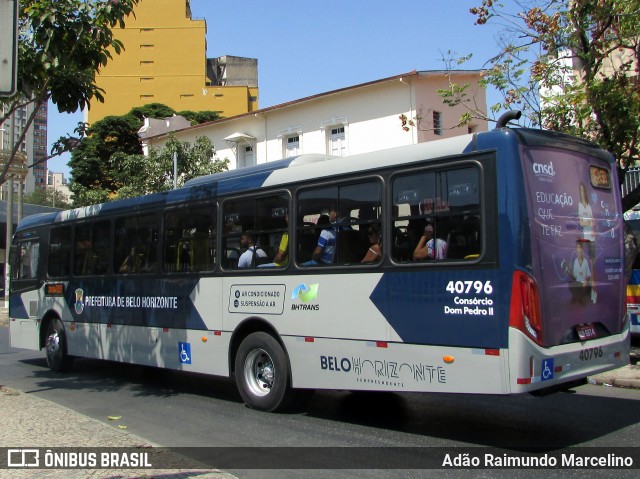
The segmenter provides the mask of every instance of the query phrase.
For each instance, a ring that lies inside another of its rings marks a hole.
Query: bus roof
[[[178,205],[188,201],[206,200],[224,195],[259,189],[265,187],[291,184],[311,179],[329,178],[357,171],[370,171],[396,165],[407,164],[432,159],[438,159],[477,151],[478,137],[483,137],[483,144],[497,148],[502,144],[516,142],[527,145],[553,146],[578,151],[612,161],[611,155],[589,143],[569,136],[539,130],[502,128],[494,131],[471,134],[355,155],[346,158],[317,154],[308,154],[249,167],[199,177],[188,181],[179,189],[58,212],[29,216],[19,224],[17,231],[42,225],[121,212],[134,214],[138,211],[156,206],[167,206]]]

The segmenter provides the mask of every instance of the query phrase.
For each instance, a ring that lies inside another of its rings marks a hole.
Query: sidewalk
[[[140,437],[118,428],[116,421],[111,425],[83,415],[52,402],[8,388],[0,383],[0,447],[23,448],[79,447],[133,447],[142,452],[150,446],[161,447],[162,445],[152,444]],[[94,478],[99,479],[151,478],[162,479],[232,479],[236,476],[216,470],[208,469],[193,469],[193,462],[189,462],[181,456],[164,451],[162,455],[163,464],[170,464],[173,469],[128,469],[124,470],[106,469],[79,470],[63,469],[22,469],[0,470],[0,479],[25,479],[29,478],[74,479]],[[7,310],[0,306],[0,327],[8,327]],[[154,464],[154,449],[149,449],[150,464]]]
[[[160,445],[151,444],[143,439],[128,432],[80,414],[49,401],[5,387],[0,384],[0,447],[22,448],[81,447],[133,447],[142,452],[149,452],[150,463],[154,464],[154,456],[160,453],[148,447]],[[72,479],[90,478],[103,479],[147,478],[164,479],[231,479],[236,477],[218,470],[206,469],[193,469],[193,462],[189,463],[181,456],[167,452],[162,452],[162,462],[173,469],[128,469],[124,470],[108,469],[22,469],[0,470],[0,479],[29,479],[33,478]]]

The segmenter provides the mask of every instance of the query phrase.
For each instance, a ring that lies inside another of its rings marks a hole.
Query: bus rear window
[[[611,185],[609,171],[604,168],[599,167],[595,166],[590,166],[590,178],[592,186],[600,189],[604,189],[611,190]]]

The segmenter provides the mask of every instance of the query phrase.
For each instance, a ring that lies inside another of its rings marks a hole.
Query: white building
[[[449,88],[449,75],[456,84],[469,84],[469,96],[474,98],[476,108],[486,111],[486,92],[479,84],[481,70],[467,71],[416,71],[307,97],[249,113],[181,129],[171,132],[178,140],[194,142],[197,137],[206,136],[213,142],[217,159],[230,159],[230,169],[244,167],[307,153],[316,153],[344,156],[454,136],[487,129],[487,121],[478,121],[462,126],[457,126],[461,115],[467,111],[464,105],[453,107],[445,105],[436,90]],[[142,137],[143,149],[162,147],[168,138],[168,132]]]
[[[67,180],[64,176],[64,173],[59,172],[55,172],[48,170],[47,173],[47,182],[46,187],[53,190],[54,194],[56,192],[60,193],[64,196],[66,201],[69,202],[71,197],[71,192],[68,186]]]

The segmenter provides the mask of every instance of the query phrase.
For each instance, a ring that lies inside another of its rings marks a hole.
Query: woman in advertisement
[[[587,244],[588,259],[591,271],[591,301],[596,304],[597,294],[595,287],[595,255],[596,253],[594,227],[594,218],[591,206],[589,202],[587,191],[584,183],[580,183],[579,188],[579,193],[578,216],[583,238]]]

